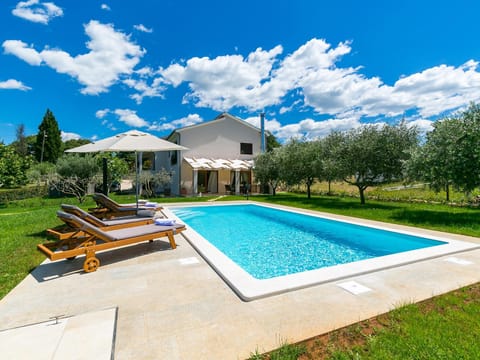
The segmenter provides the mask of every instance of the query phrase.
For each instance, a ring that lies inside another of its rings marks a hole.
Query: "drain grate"
[[[342,283],[336,285],[351,293],[355,295],[357,295],[368,292],[372,291],[373,290],[369,288],[363,285],[362,285],[355,281],[350,281]]]
[[[464,266],[473,264],[473,262],[463,259],[455,257],[449,257],[443,260],[445,261],[459,265],[460,265]]]

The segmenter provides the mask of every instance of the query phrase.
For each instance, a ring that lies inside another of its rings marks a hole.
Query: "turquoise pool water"
[[[251,204],[246,205],[229,205],[185,207],[172,209],[173,213],[253,277],[259,279],[265,279],[312,270],[413,250],[445,244],[444,242],[348,223]]]

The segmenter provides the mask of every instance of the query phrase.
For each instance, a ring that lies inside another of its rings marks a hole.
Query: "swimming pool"
[[[461,250],[471,244],[445,239],[422,237],[407,232],[391,231],[385,228],[366,226],[349,222],[335,220],[319,214],[290,209],[279,209],[268,205],[247,203],[249,204],[171,207],[171,216],[177,217],[188,225],[186,237],[207,261],[237,293],[243,300],[248,300],[290,290],[415,261]]]

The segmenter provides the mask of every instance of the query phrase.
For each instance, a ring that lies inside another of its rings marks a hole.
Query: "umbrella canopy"
[[[139,184],[138,178],[139,174],[138,157],[137,153],[146,152],[175,151],[176,150],[189,150],[187,148],[159,138],[151,134],[135,130],[131,130],[117,135],[67,150],[66,152],[80,153],[101,152],[135,152],[136,177],[136,196],[137,208],[138,206]]]
[[[162,151],[189,150],[187,148],[159,138],[151,134],[135,130],[131,130],[117,135],[74,148],[65,151],[68,152],[80,152],[84,153],[93,152],[157,152]]]

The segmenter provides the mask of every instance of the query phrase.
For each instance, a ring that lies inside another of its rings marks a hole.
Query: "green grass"
[[[366,335],[361,333],[366,326],[355,325],[345,330],[345,337],[357,339],[345,348],[345,340],[339,341],[340,335],[331,334],[327,343],[323,350],[327,349],[328,357],[316,357],[315,341],[306,344],[284,344],[274,352],[264,355],[256,353],[252,354],[251,359],[361,359],[475,359],[480,352],[480,344],[475,337],[480,333],[480,284],[438,297],[428,302],[403,306],[383,317],[382,324]],[[375,220],[415,226],[454,233],[476,236],[480,236],[480,209],[464,207],[452,207],[447,205],[367,200],[367,205],[360,205],[358,198],[315,196],[308,200],[304,194],[280,194],[274,197],[262,196],[249,197],[254,200]],[[0,228],[2,232],[0,239],[0,299],[4,296],[45,258],[36,251],[36,245],[45,241],[45,229],[61,224],[55,215],[61,203],[77,204],[75,199],[41,199],[37,198],[13,202],[0,208]],[[209,197],[200,198],[164,198],[152,199],[163,203],[186,201],[206,201]],[[123,196],[112,196],[120,203],[134,202],[134,196]],[[220,200],[243,200],[244,196],[227,196]],[[94,206],[93,201],[89,199],[81,207],[86,208]]]
[[[75,198],[61,198],[57,199],[41,198],[34,198],[10,202],[0,207],[0,227],[1,231],[0,242],[0,299],[16,286],[31,271],[44,260],[45,256],[36,250],[37,244],[45,242],[47,238],[45,230],[62,224],[56,217],[56,211],[60,209],[60,204],[65,203],[79,205]],[[206,201],[208,197],[200,198],[165,198],[153,199],[164,203],[178,201]],[[111,196],[121,203],[128,203],[136,201],[134,195]],[[88,198],[86,202],[79,206],[85,209],[96,206],[92,199]]]

